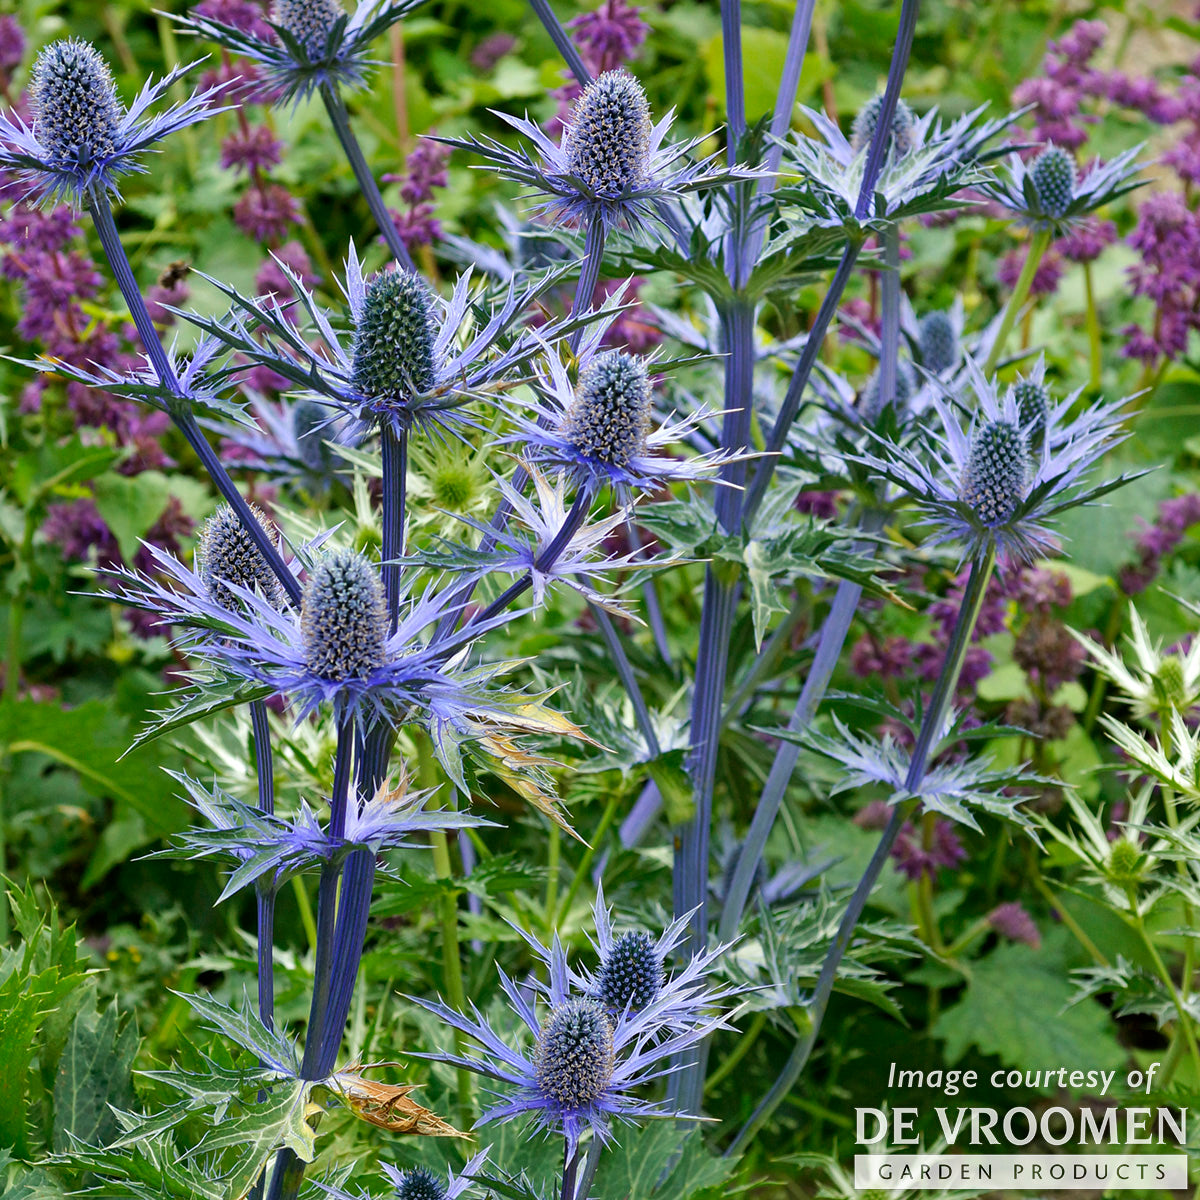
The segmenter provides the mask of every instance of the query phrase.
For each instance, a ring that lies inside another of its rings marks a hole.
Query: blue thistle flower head
[[[1069,152],[1062,148],[1052,144],[1042,151],[1034,161],[1029,173],[1039,206],[1044,214],[1053,218],[1061,218],[1066,214],[1074,198],[1077,179],[1075,163]]]
[[[1023,498],[1027,483],[1029,451],[1027,439],[1018,425],[1010,421],[996,420],[985,424],[975,431],[961,484],[961,500],[972,508],[983,526],[993,528],[1003,525],[1010,519]]]
[[[910,106],[901,99],[897,103],[884,156],[902,157],[911,151],[915,143],[916,118]],[[884,94],[877,94],[862,107],[854,120],[850,145],[856,154],[869,146],[875,135],[884,101]]]
[[[1048,408],[1036,452],[1030,452],[1030,423],[1020,412],[1015,387],[998,391],[995,380],[986,378],[970,354],[964,354],[962,371],[949,383],[932,380],[939,392],[930,403],[941,425],[932,425],[921,439],[904,446],[867,431],[876,449],[852,458],[902,489],[923,514],[923,522],[934,529],[933,543],[960,541],[965,555],[975,556],[991,548],[1009,565],[1032,561],[1053,551],[1052,523],[1059,514],[1098,499],[1135,476],[1121,476],[1090,485],[1086,477],[1093,465],[1124,437],[1122,411],[1129,400],[1095,404],[1071,418],[1078,391]],[[1038,362],[1028,380],[1041,386],[1045,364]]]
[[[358,0],[349,14],[338,0],[274,0],[271,20],[279,36],[264,36],[261,29],[245,28],[204,12],[173,18],[177,25],[195,35],[219,44],[227,51],[258,63],[281,101],[305,99],[322,86],[362,86],[373,64],[369,46],[388,28],[420,4],[423,0]]]
[[[533,1061],[537,1081],[545,1093],[564,1106],[572,1108],[585,1107],[598,1099],[609,1085],[614,1069],[613,1030],[604,1008],[594,1000],[585,998],[572,1000],[553,1009],[543,1024],[537,1040]]]
[[[652,940],[645,932],[635,931],[622,934],[603,958],[596,976],[595,998],[608,1009],[620,1013],[627,1008],[640,1009],[651,1003],[661,991],[664,980],[663,962]]]
[[[1139,177],[1142,165],[1136,160],[1143,146],[1136,146],[1106,161],[1094,160],[1081,175],[1070,152],[1052,143],[1027,162],[1014,152],[1003,167],[981,182],[980,191],[1018,215],[1023,222],[1033,228],[1058,233],[1069,231],[1098,209],[1144,184],[1146,180]]]
[[[28,125],[12,111],[0,116],[0,169],[10,170],[25,188],[28,199],[81,206],[89,196],[118,195],[117,181],[123,174],[144,171],[138,156],[165,135],[212,115],[220,86],[192,96],[156,116],[147,116],[148,108],[166,94],[191,67],[178,68],[160,81],[147,83],[128,111],[118,97],[111,70],[102,55],[87,41],[71,38],[48,43],[39,53],[32,70],[29,91],[33,124]]]
[[[655,427],[651,373],[652,357],[644,358],[621,351],[602,349],[600,344],[612,321],[610,316],[590,327],[579,348],[577,380],[572,378],[559,353],[550,347],[535,367],[535,394],[512,413],[513,428],[497,437],[498,444],[517,444],[527,461],[555,467],[578,486],[597,490],[611,486],[624,503],[636,490],[655,490],[671,480],[690,480],[714,475],[733,456],[720,450],[684,459],[660,453],[662,448],[683,439],[710,413],[697,410],[682,419],[669,418]]]
[[[1019,379],[1013,386],[1013,396],[1017,407],[1020,423],[1033,447],[1040,445],[1044,437],[1048,415],[1050,410],[1050,393],[1042,382],[1035,378]]]
[[[900,414],[904,413],[917,390],[917,382],[911,365],[904,361],[898,361],[897,366],[893,402],[895,410]],[[875,424],[882,414],[885,405],[881,396],[881,372],[877,369],[870,378],[863,392],[862,407],[864,418],[868,424]]]
[[[327,56],[331,36],[338,21],[347,15],[337,0],[276,0],[273,16],[275,24],[289,33],[300,46],[311,62],[319,62]]]
[[[513,927],[546,970],[546,982],[535,976],[519,985],[501,971],[500,984],[518,1021],[534,1043],[529,1053],[514,1048],[473,1008],[470,1015],[457,1012],[438,1002],[409,998],[480,1045],[482,1055],[435,1053],[421,1056],[463,1067],[509,1085],[510,1091],[480,1117],[478,1124],[528,1113],[542,1128],[563,1135],[572,1154],[585,1130],[607,1143],[613,1122],[677,1115],[660,1103],[646,1100],[639,1094],[648,1084],[671,1073],[671,1057],[706,1039],[714,1029],[729,1027],[716,1008],[743,989],[738,985],[710,986],[709,976],[728,946],[717,946],[690,957],[672,978],[662,978],[656,993],[643,1007],[610,1008],[597,997],[599,976],[572,970],[557,936],[548,947],[518,926]],[[661,963],[684,941],[691,913],[674,921],[651,947]],[[595,907],[598,949],[606,960],[616,948],[609,914],[600,891]],[[538,1009],[548,1012],[539,1022]]]
[[[403,406],[407,399],[432,389],[437,379],[435,352],[436,331],[431,290],[417,274],[398,268],[380,271],[367,282],[364,299],[355,332],[353,350],[352,385],[378,412]]]
[[[564,432],[567,442],[583,456],[620,468],[627,467],[632,459],[644,451],[649,430],[652,393],[649,375],[644,360],[623,351],[613,350],[600,355],[581,370],[574,402],[566,413]]]
[[[301,619],[306,665],[312,673],[324,679],[338,681],[368,676],[385,663],[388,632],[388,617],[379,573],[365,557],[350,550],[338,549],[328,553],[318,560],[307,581],[302,598]]]
[[[40,52],[33,67],[29,89],[37,133],[55,158],[84,166],[110,156],[115,148],[123,112],[109,66],[97,50],[88,42],[73,38],[51,43]]]
[[[416,1167],[399,1173],[394,1179],[396,1200],[446,1200],[446,1190],[440,1180],[430,1171],[422,1167]]]
[[[576,102],[564,140],[567,170],[598,198],[617,199],[645,185],[649,172],[649,157],[652,128],[649,106],[643,89],[639,82],[622,69],[603,73],[589,84]]]
[[[239,597],[229,588],[230,583],[253,592],[256,588],[273,608],[280,609],[285,605],[285,597],[278,579],[238,517],[230,506],[222,504],[201,528],[196,555],[198,573],[215,602],[226,608],[236,609],[242,606]],[[251,505],[252,514],[274,543],[278,546],[278,532],[259,507]]]
[[[295,403],[290,412],[291,430],[299,457],[304,466],[314,473],[325,474],[333,470],[338,460],[328,444],[330,433],[329,428],[331,417],[329,408],[309,398],[301,398]]]
[[[958,336],[953,319],[948,312],[936,310],[926,314],[919,322],[919,346],[922,366],[932,374],[940,374],[953,368],[958,364],[960,353]]]

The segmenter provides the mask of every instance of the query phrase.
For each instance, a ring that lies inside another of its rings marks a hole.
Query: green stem
[[[1197,1044],[1190,1015],[1179,992],[1140,915],[1134,915],[1134,925],[1149,954],[1155,970],[1167,990],[1177,1011],[1179,1022],[1179,1032],[1182,1032],[1198,1078],[1200,1078],[1200,1048]],[[1130,890],[1130,905],[1136,910],[1136,895]]]
[[[1092,268],[1090,263],[1085,262],[1083,266],[1086,302],[1086,327],[1089,341],[1090,387],[1092,391],[1097,392],[1101,389],[1102,369],[1102,349],[1101,332],[1096,303]]]
[[[601,820],[588,845],[575,872],[557,915],[558,920],[564,919],[569,912],[584,879],[587,878],[600,846],[614,821],[623,794],[618,788],[613,794],[605,808]]]
[[[550,822],[547,858],[547,878],[545,900],[545,924],[548,934],[554,930],[557,902],[558,879],[561,857],[561,832],[556,822]]]
[[[302,875],[295,875],[292,879],[293,890],[296,897],[300,918],[309,946],[310,951],[315,951],[317,940],[317,932],[316,923],[311,901]]]
[[[755,1016],[731,1052],[709,1076],[705,1085],[706,1095],[712,1093],[716,1088],[736,1067],[750,1050],[765,1027],[768,1017],[767,1011],[760,1011]]]
[[[1050,243],[1051,231],[1043,229],[1035,232],[1031,240],[1027,256],[1018,280],[1004,310],[999,330],[983,367],[984,374],[989,375],[994,371],[1028,296],[1037,269]]]
[[[458,904],[456,891],[448,888],[446,894],[438,899],[438,913],[441,936],[444,978],[446,995],[451,1007],[460,1012],[468,1011],[463,980],[458,929]],[[430,834],[435,874],[439,880],[449,880],[453,877],[447,837],[444,831],[439,830]],[[470,1125],[471,1080],[469,1072],[462,1068],[457,1069],[457,1095],[461,1121]],[[460,1035],[455,1034],[456,1052],[461,1054]]]
[[[1057,912],[1062,923],[1072,934],[1083,948],[1098,965],[1109,966],[1111,961],[1095,944],[1082,929],[1066,907],[1061,898],[1056,895],[1043,878],[1035,861],[1030,857],[1031,877],[1035,887],[1051,907]]]

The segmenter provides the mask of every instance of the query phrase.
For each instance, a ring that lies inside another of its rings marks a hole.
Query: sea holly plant
[[[1197,650],[1165,651],[1133,617],[1135,667],[1082,634],[1097,673],[1126,691],[1137,727],[1099,720],[1146,778],[1115,832],[1065,783],[1066,819],[1033,807],[1059,780],[981,745],[1029,733],[973,720],[979,635],[1004,632],[993,589],[1065,550],[1062,524],[1139,474],[1104,462],[1125,437],[1127,401],[1074,391],[1028,344],[1004,358],[1029,299],[1038,251],[1135,187],[1133,151],[1080,174],[1066,148],[1021,146],[1016,113],[944,115],[902,95],[920,5],[903,0],[887,78],[849,122],[797,103],[817,5],[797,2],[770,116],[748,115],[740,4],[721,3],[725,127],[676,135],[674,111],[657,114],[630,56],[646,38],[638,12],[609,0],[572,36],[543,0],[531,5],[572,74],[573,103],[555,133],[528,115],[439,138],[493,186],[522,189],[497,236],[513,254],[457,236],[451,248],[480,265],[453,276],[415,269],[352,128],[347,98],[368,88],[383,33],[397,49],[412,2],[206,0],[173,24],[249,64],[252,91],[220,83],[188,95],[180,67],[125,107],[100,51],[74,38],[48,44],[34,63],[26,108],[0,118],[0,167],[20,204],[61,203],[88,212],[144,352],[120,365],[47,356],[34,364],[45,378],[167,413],[221,499],[200,521],[194,558],[148,543],[130,563],[97,562],[102,591],[172,655],[171,692],[139,740],[176,739],[188,764],[170,775],[197,825],[176,833],[154,861],[220,871],[219,903],[254,902],[253,934],[221,960],[223,996],[208,994],[191,966],[175,1018],[205,1032],[112,1101],[113,1118],[58,1139],[55,1167],[109,1196],[559,1196],[559,1200],[716,1187],[755,1145],[810,1064],[835,993],[902,1016],[890,970],[913,957],[955,960],[933,925],[927,876],[961,830],[1074,856],[1068,887],[1097,890],[1143,943],[1154,971],[1098,961],[1079,988],[1150,1000],[1179,1060],[1195,1054],[1190,947],[1178,986],[1145,924],[1161,905],[1194,906]],[[380,235],[328,246],[354,216],[310,229],[322,275],[274,238],[265,286],[206,270],[203,301],[143,291],[112,209],[153,144],[249,102],[298,106],[319,95]],[[902,245],[913,231],[981,208],[1001,204],[1034,238],[1021,280],[984,316],[967,294],[917,308],[903,290]],[[836,854],[779,862],[807,754],[828,812],[878,834],[856,878],[829,881]],[[852,627],[872,637],[881,611],[925,616],[936,608],[944,638],[924,651],[878,646],[888,696],[829,696]],[[763,1035],[777,1039],[767,1081],[725,1127],[710,1100]],[[872,894],[900,850],[909,857],[914,922],[870,919]],[[678,304],[638,308],[632,270],[671,278]],[[629,884],[632,846],[650,883]]]

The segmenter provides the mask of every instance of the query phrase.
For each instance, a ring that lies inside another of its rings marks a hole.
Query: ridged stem
[[[609,614],[597,604],[589,602],[589,609],[599,628],[603,639],[631,702],[637,723],[645,741],[648,753],[656,758],[661,754],[661,748],[645,700],[619,635]]]
[[[985,376],[993,373],[1003,354],[1004,348],[1009,338],[1028,297],[1036,272],[1050,243],[1052,231],[1040,228],[1034,234],[1030,242],[1029,249],[1020,274],[1003,312],[1001,323],[982,369]]]
[[[577,315],[589,305],[597,283],[602,262],[606,236],[602,221],[598,218],[589,224],[585,240],[585,246],[572,307],[572,315]],[[473,580],[462,587],[453,598],[447,614],[439,623],[434,634],[434,642],[448,636],[457,627],[459,615],[474,593],[478,580]],[[498,506],[489,524],[489,532],[484,535],[479,546],[480,553],[486,553],[496,545],[494,532],[502,528],[512,514],[512,505],[504,499]],[[513,475],[512,486],[519,493],[523,493],[528,483],[529,476],[522,466]],[[583,331],[582,327],[570,335],[569,345],[573,354],[578,351]],[[515,590],[505,603],[522,594],[526,586],[514,585]]]
[[[585,88],[592,80],[592,75],[583,62],[576,47],[546,0],[530,0],[531,7],[542,23],[578,84]]]
[[[408,430],[395,430],[390,423],[385,423],[381,431],[382,463],[382,574],[390,627],[393,633],[397,627],[400,598],[401,565],[397,560],[404,554],[404,537],[406,506]]]
[[[325,82],[320,88],[320,93],[335,132],[382,237],[394,259],[408,271],[415,272],[416,268],[381,195],[375,178],[350,125],[348,112],[337,86]]]
[[[725,353],[724,414],[720,441],[722,449],[741,453],[749,446],[753,401],[754,341],[755,305],[750,301],[736,299],[722,315],[722,343]],[[725,465],[721,472],[722,485],[716,489],[715,510],[718,521],[727,532],[733,532],[741,522],[747,462],[744,458]]]
[[[758,197],[767,197],[776,188],[784,149],[784,140],[791,126],[806,49],[810,36],[816,0],[798,0],[791,25],[785,59],[770,127],[770,137],[764,162],[766,177],[757,182]],[[740,278],[747,279],[762,247],[768,223],[765,214],[753,224],[743,246]]]
[[[257,895],[258,1001],[260,1019],[267,1028],[274,1028],[273,945],[275,894],[273,886],[259,888]],[[267,709],[264,701],[257,700],[250,703],[258,788],[258,808],[263,813],[274,814],[273,758]]]
[[[534,567],[539,571],[548,570],[564,552],[586,518],[591,506],[592,494],[589,488],[581,487],[562,525],[551,541],[535,560]],[[532,586],[532,573],[526,573],[502,592],[472,623],[486,621],[497,615]]]
[[[814,1047],[829,1004],[840,965],[870,895],[880,875],[911,804],[894,805],[874,853],[847,906],[826,957],[806,1011],[810,1028],[793,1050],[782,1072],[725,1153],[734,1157],[745,1147],[795,1085]],[[904,786],[909,794],[918,791],[924,778],[931,750],[942,734],[964,660],[984,600],[995,559],[995,546],[990,544],[973,559],[948,651],[919,731]]]
[[[860,222],[869,215],[874,197],[874,190],[886,158],[893,122],[910,56],[921,0],[903,0],[895,45],[875,130],[867,155],[862,182],[856,204],[855,215]],[[884,213],[876,213],[876,217],[884,217]]]
[[[590,310],[601,268],[606,240],[606,232],[603,221],[598,217],[589,222],[585,237],[585,246],[571,312],[576,317]],[[572,353],[577,353],[586,327],[581,324],[570,334],[569,345]]]
[[[879,370],[879,399],[881,408],[888,404],[896,405],[897,391],[900,320],[899,230],[894,222],[886,227],[883,236],[885,263],[882,284],[881,347]]]
[[[722,942],[730,941],[736,934],[769,836],[799,758],[801,746],[789,740],[780,744],[737,859],[737,863],[723,902],[718,938]],[[789,733],[799,733],[807,727],[823,698],[839,658],[863,589],[850,581],[841,581],[821,632],[819,643],[802,690],[787,726]]]
[[[161,385],[174,399],[167,406],[169,414],[199,459],[223,498],[235,512],[244,528],[279,579],[293,604],[300,605],[301,587],[268,534],[259,523],[200,429],[155,329],[126,255],[107,199],[89,194],[86,203],[107,259],[147,354]]]
[[[736,163],[738,146],[746,131],[746,121],[744,77],[741,37],[741,0],[721,0],[722,42],[725,81],[726,111],[728,134],[727,159],[730,166]]]
[[[751,520],[762,501],[799,408],[802,397],[818,358],[826,335],[861,249],[861,241],[852,240],[847,242],[837,268],[812,324],[765,448],[767,453],[759,462],[746,493],[743,508],[745,522]]]

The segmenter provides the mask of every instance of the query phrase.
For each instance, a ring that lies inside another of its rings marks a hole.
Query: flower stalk
[[[893,805],[878,845],[850,900],[826,956],[806,1011],[807,1031],[794,1048],[778,1078],[725,1153],[731,1156],[739,1154],[774,1112],[800,1076],[814,1048],[834,989],[838,970],[868,900],[888,858],[899,831],[916,801]],[[996,557],[995,543],[990,543],[974,557],[946,657],[923,718],[904,784],[908,793],[919,793],[932,748],[942,736],[966,653],[982,607]]]
[[[1027,299],[1037,270],[1051,242],[1052,230],[1048,228],[1039,228],[1033,233],[1026,258],[1012,293],[1004,309],[999,329],[982,369],[985,375],[989,375],[995,370]]]

